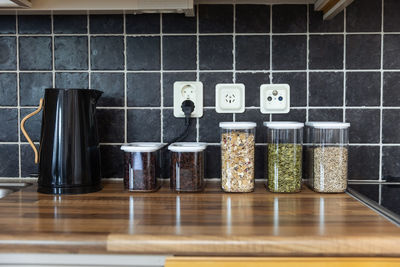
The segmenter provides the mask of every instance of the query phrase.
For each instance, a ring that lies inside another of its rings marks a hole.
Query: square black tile
[[[343,46],[344,40],[343,35],[311,35],[309,41],[309,69],[343,69]]]
[[[233,36],[200,36],[199,41],[199,68],[202,70],[229,70],[233,69],[233,57],[232,53],[233,45]]]
[[[91,70],[124,70],[124,37],[107,36],[109,37],[91,37],[90,41],[91,43]]]
[[[17,66],[16,42],[16,38],[14,37],[0,37],[0,70],[16,70]]]
[[[93,34],[122,34],[123,32],[123,15],[116,14],[112,15],[108,14],[109,15],[90,15],[90,24],[89,22],[90,28],[90,33]]]
[[[370,0],[366,1],[356,1],[350,5],[346,9],[346,32],[381,32],[381,24],[382,16],[381,18],[382,10],[382,0]]]
[[[88,32],[87,17],[87,15],[54,15],[53,17],[53,21],[54,33],[57,34],[84,34]]]
[[[134,15],[130,14],[126,16],[126,33],[129,34],[156,34],[160,33],[160,14],[138,14]]]
[[[41,130],[41,126],[43,113],[42,111],[27,120],[25,124],[25,128],[33,142],[39,142],[40,140]],[[21,114],[21,119],[22,119],[29,114],[35,111],[37,109],[35,108],[22,108],[20,112]],[[27,140],[23,134],[21,130],[19,133],[22,142],[27,142]]]
[[[159,107],[161,103],[160,102],[161,95],[160,84],[160,73],[129,73],[127,77],[127,102],[128,106],[141,107]]]
[[[51,37],[19,37],[19,54],[20,70],[52,70],[52,41]]]
[[[376,202],[380,201],[379,200],[379,187],[374,184],[362,184],[358,183],[360,184],[349,184],[348,187],[363,195]]]
[[[233,5],[199,5],[199,33],[233,33]]]
[[[273,83],[277,84],[282,83],[289,84],[290,88],[290,106],[295,107],[302,107],[307,105],[307,76],[305,72],[280,72],[278,73],[273,73]]]
[[[235,6],[236,10],[236,16],[235,27],[236,33],[270,33],[270,5],[239,4]]]
[[[380,109],[346,109],[346,121],[351,123],[349,131],[349,139],[350,143],[379,143],[380,121]]]
[[[125,85],[124,77],[124,73],[100,73],[96,72],[91,74],[91,89],[95,89],[100,90],[104,92],[98,101],[96,106],[104,106],[111,107],[124,106],[124,83]]]
[[[18,164],[19,160],[19,156],[18,154],[19,152],[18,145],[14,145],[2,144],[0,146],[0,162],[3,164],[0,164],[0,177],[18,177],[19,175],[19,168]]]
[[[307,53],[307,40],[306,36],[300,36],[294,35],[292,36],[273,36],[272,43],[272,69],[277,70],[302,70],[306,69]]]
[[[311,109],[310,107],[309,112],[308,120],[311,121],[339,121],[339,122],[343,121],[343,109]]]
[[[213,146],[209,146],[206,148],[205,157],[205,178],[217,178],[221,177],[221,151],[220,146],[212,145]]]
[[[196,33],[197,28],[196,21],[196,16],[190,17],[185,16],[185,14],[174,14],[170,13],[172,14],[162,14],[162,26],[163,33]]]
[[[269,40],[269,36],[237,36],[236,39],[236,70],[270,70],[270,53]]]
[[[272,114],[272,120],[275,121],[290,121],[305,122],[306,120],[306,110],[304,109],[292,109],[286,114]]]
[[[385,0],[384,5],[384,31],[387,32],[399,32],[400,30],[400,17],[398,14],[398,10],[400,10],[400,2],[397,0]]]
[[[348,156],[348,175],[350,180],[374,180],[379,179],[379,155],[380,151],[378,146],[350,146]]]
[[[266,141],[266,130],[264,126],[263,127],[263,122],[268,121],[269,121],[269,114],[261,114],[261,113],[259,109],[246,109],[244,113],[238,113],[234,116],[236,116],[236,121],[246,121],[255,122],[257,123],[256,134],[256,140],[255,138],[256,143],[265,143]]]
[[[53,86],[52,77],[52,73],[46,72],[48,73],[20,73],[20,106],[38,106],[40,99],[44,97],[44,93],[46,88],[52,88]]]
[[[169,72],[163,74],[163,95],[164,101],[163,106],[166,107],[172,107],[173,105],[173,86],[174,82],[179,81],[196,81],[196,73],[194,72]],[[207,97],[204,94],[204,100],[205,102]],[[205,90],[205,88],[203,85],[203,90]]]
[[[400,60],[398,56],[400,52],[400,45],[399,47],[400,40],[400,36],[398,35],[391,35],[385,34],[384,37],[383,61],[383,68],[386,69],[400,69]]]
[[[160,62],[160,37],[127,37],[127,46],[126,50],[127,56],[127,66],[128,70],[160,70],[161,67]]]
[[[334,32],[343,32],[344,30],[344,17],[343,12],[341,12],[334,17],[333,19],[329,20],[323,20],[323,12],[314,11],[314,5],[309,5],[309,31],[312,33],[319,32],[317,33]]]
[[[305,33],[307,30],[307,5],[272,5],[272,32],[277,33]]]
[[[385,143],[400,143],[400,133],[398,130],[398,126],[400,122],[400,110],[396,109],[391,110],[387,109],[388,110],[383,110],[382,133],[382,142]]]
[[[309,75],[309,106],[343,106],[343,82],[344,76],[342,72],[311,72]]]
[[[27,144],[23,144],[22,146],[21,144],[21,177],[25,177],[32,178],[31,175],[38,174],[38,164],[34,164],[34,153],[31,147]]]
[[[164,70],[196,70],[196,36],[167,36],[163,38],[163,66]]]
[[[19,15],[18,18],[18,28],[19,26],[18,32],[21,34],[50,34],[51,32],[51,16],[49,15]]]
[[[233,83],[233,73],[231,72],[201,72],[200,75],[200,80],[203,84],[203,96],[204,106],[211,106],[215,107],[215,100],[216,90],[215,88],[217,84],[222,83]]]
[[[139,110],[128,110],[128,127],[127,132],[128,136],[128,142],[144,141],[145,142],[160,142],[160,119],[161,113],[159,109],[149,110],[141,109]]]
[[[2,96],[0,99],[0,106],[16,106],[17,104],[17,74],[13,73],[0,73],[0,95]]]
[[[0,127],[0,142],[17,142],[18,140],[18,110],[16,109],[0,109],[0,120],[2,127]]]
[[[378,72],[348,72],[346,75],[346,106],[380,106],[380,84],[381,74]]]
[[[400,73],[396,72],[385,72],[383,75],[383,106],[400,106],[400,93],[398,89],[400,85]]]
[[[105,145],[101,145],[103,146],[100,146],[101,158],[101,167],[102,177],[105,178],[123,178],[124,176],[124,154],[122,150],[121,151],[120,146]],[[121,188],[122,190],[122,186],[121,184]]]
[[[74,89],[88,89],[89,87],[89,77],[88,73],[72,73],[69,72],[65,73],[56,73],[55,78],[55,88]]]
[[[234,120],[232,114],[226,113],[218,113],[213,109],[205,109],[204,112],[203,116],[199,121],[199,141],[201,142],[218,143],[220,142],[220,131],[219,122],[230,121]]]
[[[382,157],[382,176],[388,176],[388,175],[396,177],[400,176],[400,163],[399,165],[400,159],[400,146],[385,146],[384,148],[383,146]]]
[[[245,86],[245,106],[248,107],[259,107],[260,105],[260,86],[263,84],[269,84],[270,82],[268,73],[236,73],[236,83],[243,83]]]
[[[266,179],[266,175],[264,174],[266,159],[265,160],[266,150],[266,146],[264,145],[257,145],[255,148],[255,175],[255,179]]]
[[[346,68],[351,69],[380,69],[381,45],[381,35],[372,35],[364,34],[362,35],[347,35],[346,44]]]
[[[163,142],[168,143],[170,142],[182,134],[185,129],[185,120],[182,118],[178,118],[174,117],[172,109],[164,109],[163,112]],[[191,123],[187,137],[182,141],[187,141],[191,142],[196,141],[196,137],[197,133],[196,128],[196,119],[191,119]]]
[[[0,18],[0,33],[3,34],[11,34],[16,33],[16,16],[14,15],[1,15]]]
[[[54,37],[54,50],[55,70],[88,70],[88,41],[87,37],[76,37],[78,36],[70,37],[61,37]]]
[[[98,128],[99,138],[100,142],[105,143],[124,143],[124,135],[125,115],[125,111],[122,109],[97,109],[97,115]]]

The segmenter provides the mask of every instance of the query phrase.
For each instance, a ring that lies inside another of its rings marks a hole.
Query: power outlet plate
[[[261,113],[265,114],[278,113],[288,113],[290,110],[290,86],[287,84],[264,84],[260,86],[260,107]]]
[[[216,113],[243,113],[245,110],[245,84],[216,84]]]
[[[180,118],[184,118],[185,116],[182,110],[181,105],[185,100],[189,100],[193,101],[195,106],[194,110],[191,114],[191,118],[198,118],[203,116],[203,86],[202,82],[190,81],[178,81],[174,83],[174,116]]]

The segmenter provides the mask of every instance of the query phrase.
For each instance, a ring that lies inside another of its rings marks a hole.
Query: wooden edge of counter
[[[400,237],[392,236],[378,236],[374,235],[362,236],[346,236],[342,237],[322,236],[318,237],[300,236],[283,237],[267,236],[252,237],[240,236],[229,237],[203,236],[175,236],[167,235],[163,236],[141,235],[128,235],[110,234],[107,240],[107,251],[111,252],[126,253],[159,254],[203,256],[218,256],[222,255],[227,256],[339,256],[396,257],[400,257],[400,250],[397,245],[400,244]]]

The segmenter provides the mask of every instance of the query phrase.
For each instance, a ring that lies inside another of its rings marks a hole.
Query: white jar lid
[[[263,125],[271,129],[300,129],[304,127],[304,123],[299,122],[287,121],[275,121],[273,122],[264,122]]]
[[[125,151],[126,152],[153,152],[159,150],[163,145],[162,143],[146,142],[135,142],[133,143],[125,144],[121,146],[121,150]]]
[[[194,142],[179,142],[169,145],[168,149],[173,152],[200,152],[205,150],[207,146],[207,144],[206,143]]]
[[[305,125],[309,127],[312,127],[320,129],[346,129],[350,127],[350,123],[338,122],[330,122],[324,121],[326,122],[307,122]]]
[[[252,129],[256,127],[258,125],[254,122],[220,122],[219,125],[220,128],[227,129]]]

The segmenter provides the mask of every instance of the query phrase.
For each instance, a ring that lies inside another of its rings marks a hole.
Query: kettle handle
[[[35,163],[36,165],[39,161],[38,152],[36,147],[29,136],[25,129],[24,125],[26,121],[26,120],[35,115],[41,111],[43,107],[43,98],[40,99],[39,107],[33,112],[24,117],[21,122],[21,130],[25,137],[28,141],[30,145],[34,151],[35,155]]]

